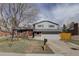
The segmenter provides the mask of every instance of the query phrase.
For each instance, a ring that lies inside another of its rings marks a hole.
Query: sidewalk
[[[0,52],[0,56],[25,56],[25,54],[13,53],[12,53]]]
[[[5,53],[7,52],[3,53],[5,52],[0,52],[0,56],[63,56],[60,54],[24,54],[12,53]]]
[[[49,47],[50,48],[57,54],[58,54],[66,56],[79,56],[79,50],[72,50],[71,48],[77,47],[77,48],[79,47],[73,44],[71,45],[68,41],[67,43],[59,40],[50,40],[52,41],[48,41],[48,43],[47,43]]]

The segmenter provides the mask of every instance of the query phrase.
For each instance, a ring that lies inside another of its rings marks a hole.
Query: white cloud
[[[78,19],[79,15],[78,17],[79,13],[79,4],[57,4],[56,8],[53,10],[52,8],[51,12],[52,10],[52,13],[57,20],[55,21],[58,21],[60,23],[65,23],[63,22],[67,23],[68,21],[72,21],[72,17],[73,17],[75,21],[79,21],[79,17]],[[71,18],[71,19],[70,20],[70,18]],[[66,20],[67,20],[67,21],[66,22]]]

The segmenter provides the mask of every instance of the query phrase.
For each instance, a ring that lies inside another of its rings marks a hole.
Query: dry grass
[[[2,42],[0,42],[0,52],[7,52],[11,53],[9,52],[18,53],[24,53],[22,54],[27,53],[32,53],[30,54],[35,53],[39,53],[48,54],[53,53],[49,48],[47,45],[46,48],[43,52],[42,45],[43,47],[43,41],[37,40],[25,40],[21,39],[21,40],[11,42],[7,40],[5,40]],[[2,41],[2,40],[1,39],[1,41]]]
[[[79,45],[79,40],[71,40],[70,42],[74,43],[75,44]]]

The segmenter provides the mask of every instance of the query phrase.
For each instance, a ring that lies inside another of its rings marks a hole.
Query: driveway
[[[47,43],[50,48],[57,54],[58,54],[66,56],[79,56],[79,50],[74,50],[70,48],[73,48],[75,47],[76,49],[76,47],[79,48],[79,46],[71,43],[70,42],[66,42],[58,40],[49,40],[48,43]]]
[[[40,40],[44,40],[44,38],[48,39],[49,40],[59,40],[60,38],[60,34],[43,34],[40,36],[36,36],[33,38]]]

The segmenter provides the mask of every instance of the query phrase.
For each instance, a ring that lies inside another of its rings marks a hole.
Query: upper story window
[[[43,25],[38,25],[38,27],[43,27]]]
[[[54,27],[54,25],[49,25],[49,27]]]

